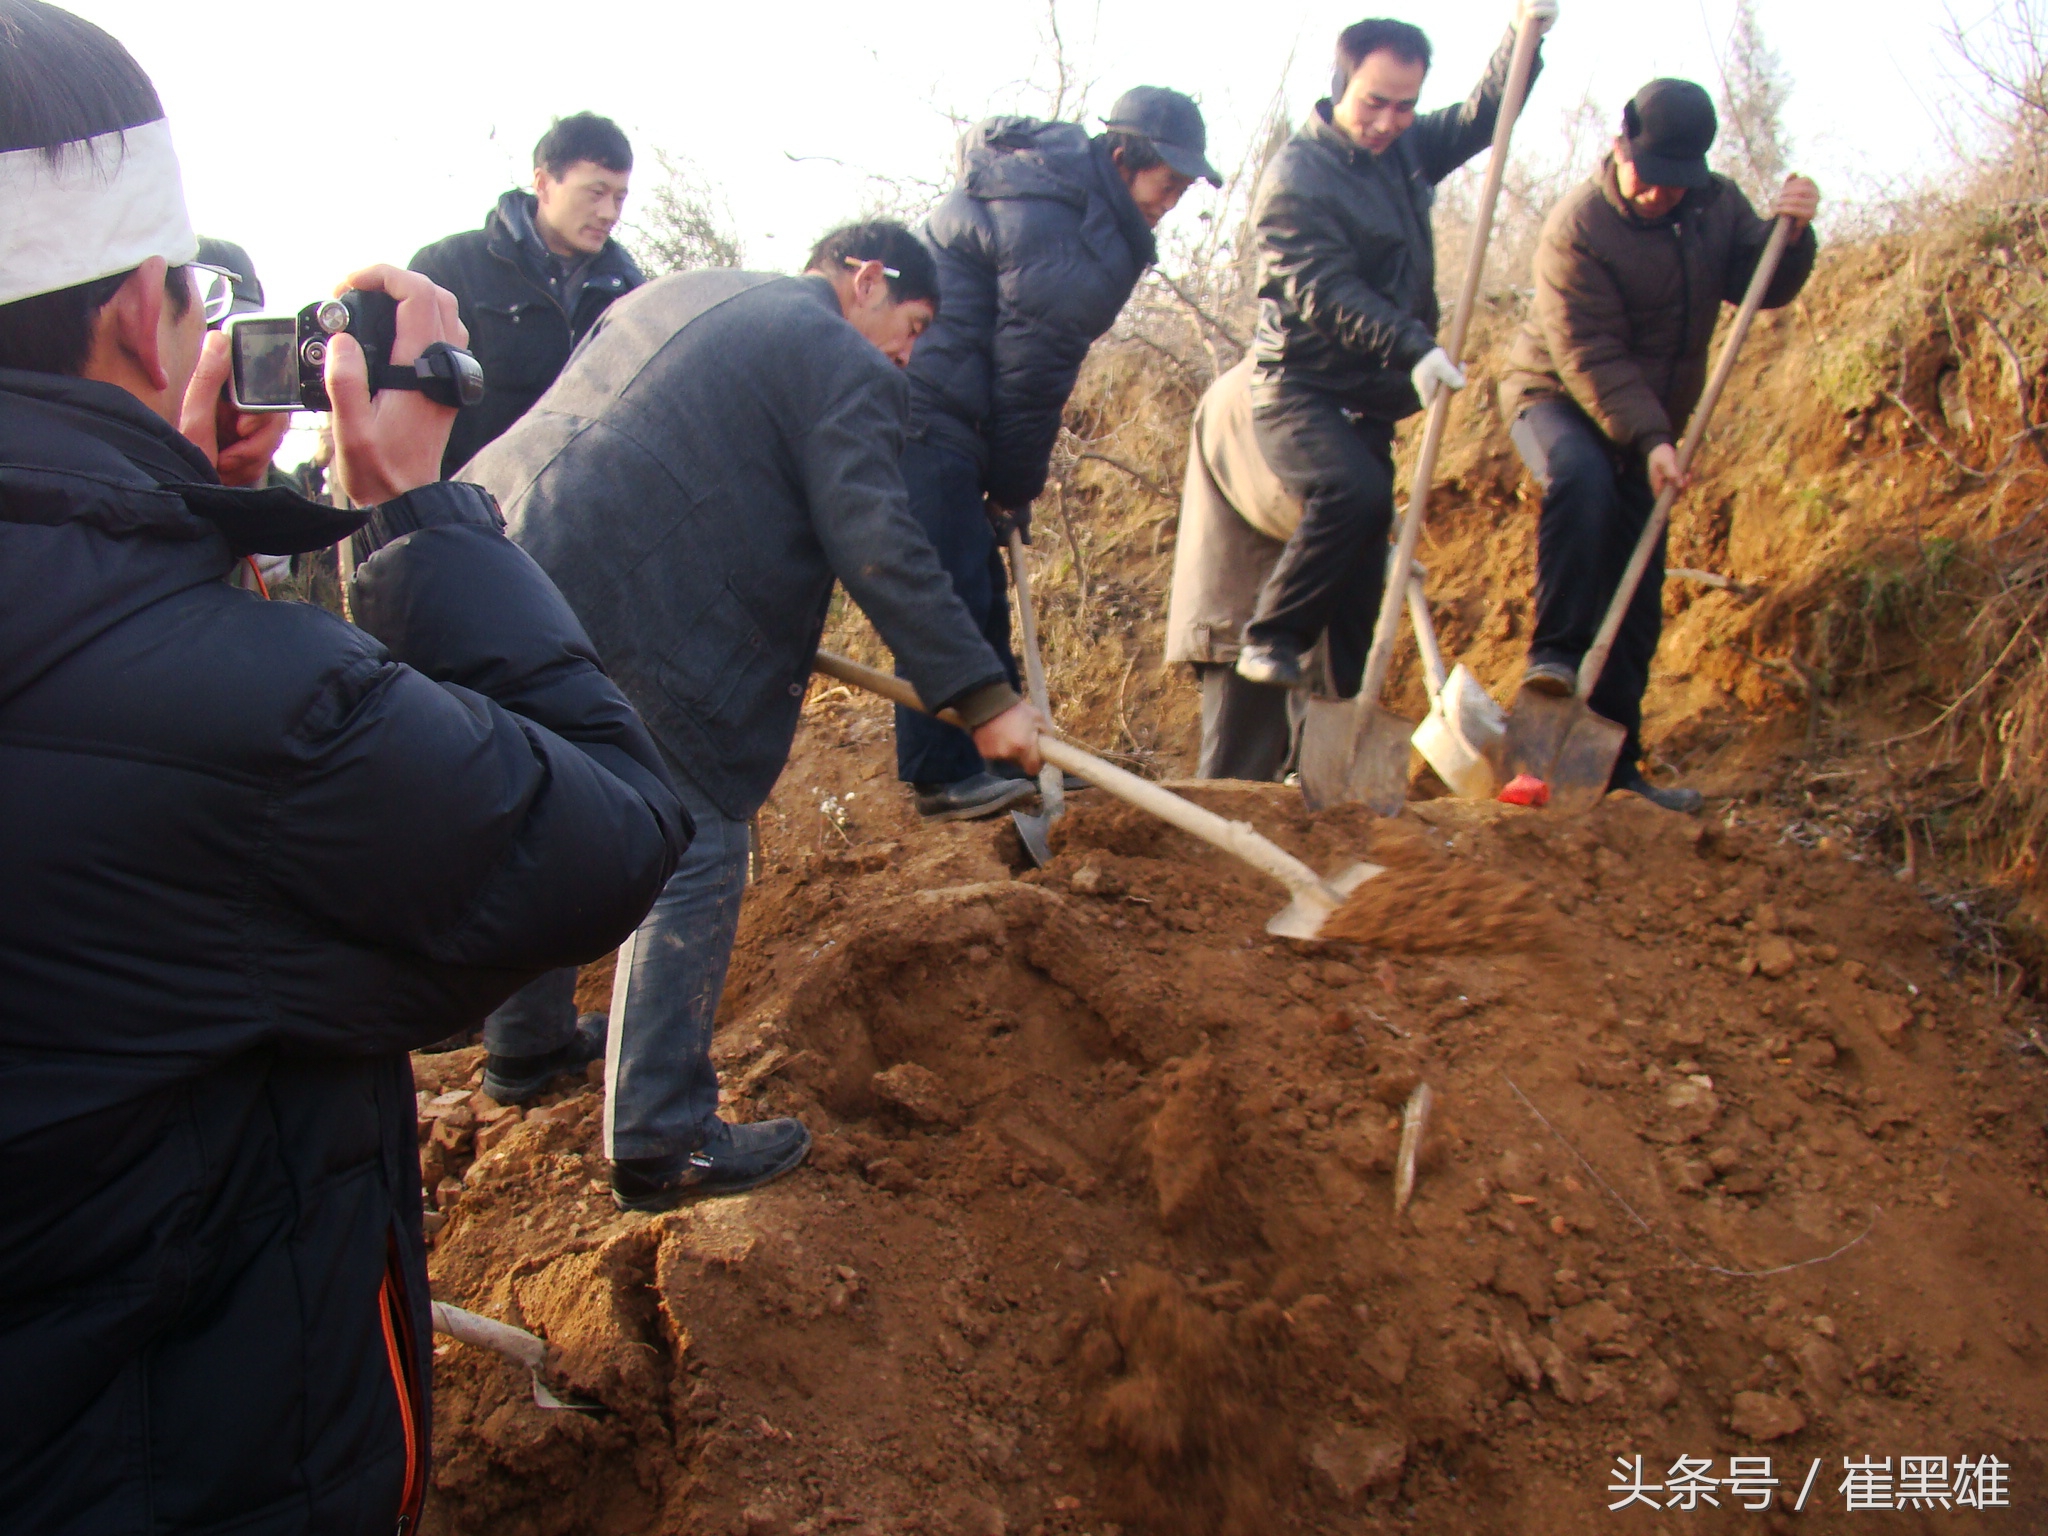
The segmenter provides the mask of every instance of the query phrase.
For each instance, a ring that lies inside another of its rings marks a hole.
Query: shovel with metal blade
[[[1029,700],[1050,726],[1053,722],[1047,692],[1024,542],[1021,532],[1013,525],[1009,533],[1009,564],[1018,601],[1020,626],[1024,642],[1024,662]],[[1064,811],[1064,771],[1048,762],[1039,774],[1040,810],[1035,813],[1012,811],[1012,820],[1034,865],[1042,867],[1050,861],[1049,827]]]
[[[1398,815],[1406,800],[1412,736],[1418,723],[1387,710],[1382,702],[1403,606],[1391,591],[1383,593],[1361,684],[1356,700],[1310,699],[1306,715],[1298,766],[1304,798],[1312,811],[1344,801],[1360,801],[1382,816]],[[1526,96],[1541,30],[1532,22],[1525,22],[1519,32],[1499,112],[1464,277],[1444,349],[1454,359],[1461,357],[1476,301],[1513,128]],[[1452,391],[1440,387],[1433,399],[1411,481],[1410,499],[1401,522],[1389,571],[1406,574],[1413,560],[1424,522],[1429,489],[1447,427]]]
[[[1663,489],[1637,542],[1593,642],[1581,660],[1572,693],[1560,697],[1522,687],[1510,713],[1503,753],[1506,777],[1529,775],[1548,784],[1550,808],[1568,814],[1584,813],[1604,798],[1627,734],[1626,727],[1593,712],[1588,701],[1600,679],[1619,630],[1669,520],[1670,513],[1734,363],[1790,239],[1791,220],[1780,217],[1765,247],[1719,358],[1676,454],[1681,478]]]
[[[437,1300],[430,1305],[434,1331],[505,1357],[529,1369],[535,1404],[542,1409],[605,1413],[610,1411],[602,1404],[559,1395],[547,1386],[540,1375],[547,1361],[547,1343],[532,1333]]]
[[[1384,866],[1361,862],[1352,864],[1326,880],[1244,822],[1232,821],[1072,745],[1049,731],[1040,734],[1037,747],[1048,765],[1078,777],[1252,866],[1289,889],[1292,900],[1264,926],[1269,935],[1307,940],[1316,938],[1327,920],[1361,883],[1384,872]],[[821,649],[814,658],[814,670],[917,711],[930,712],[908,681]],[[936,717],[956,726],[964,724],[951,710],[940,710]]]

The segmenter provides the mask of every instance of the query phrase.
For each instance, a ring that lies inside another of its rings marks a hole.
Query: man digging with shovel
[[[1303,657],[1327,631],[1331,680],[1340,697],[1356,694],[1379,610],[1394,503],[1392,445],[1395,423],[1427,405],[1439,387],[1462,388],[1465,378],[1435,338],[1439,316],[1430,210],[1436,184],[1489,147],[1511,67],[1516,33],[1511,32],[1466,102],[1418,117],[1415,109],[1432,56],[1426,35],[1406,22],[1371,18],[1339,35],[1332,97],[1321,101],[1268,169],[1255,212],[1260,239],[1260,312],[1252,387],[1257,443],[1267,462],[1306,510],[1260,593],[1236,660],[1236,672],[1250,683],[1304,687]],[[1557,0],[1521,0],[1517,19],[1547,30],[1558,14]]]
[[[1538,530],[1535,614],[1524,692],[1566,698],[1659,495],[1687,483],[1676,443],[1706,386],[1708,352],[1722,303],[1741,302],[1773,233],[1732,180],[1709,172],[1706,156],[1718,129],[1708,92],[1692,82],[1664,79],[1646,85],[1625,108],[1622,133],[1597,174],[1559,204],[1546,221],[1535,262],[1533,307],[1512,348],[1500,399],[1513,443],[1544,492]],[[1661,628],[1663,552],[1659,538],[1586,704],[1626,732],[1607,787],[1636,793],[1671,811],[1693,813],[1704,803],[1697,789],[1653,786],[1641,772],[1641,705]],[[1815,183],[1794,175],[1785,182],[1772,212],[1791,221],[1792,238],[1760,302],[1778,308],[1797,296],[1814,266]]]

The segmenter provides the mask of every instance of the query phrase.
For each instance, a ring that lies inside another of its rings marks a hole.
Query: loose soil
[[[798,1113],[818,1135],[810,1165],[763,1191],[655,1217],[619,1214],[606,1195],[598,1087],[570,1083],[522,1116],[481,1098],[476,1050],[416,1059],[428,1184],[444,1214],[430,1261],[436,1296],[538,1332],[554,1345],[553,1383],[609,1411],[541,1410],[524,1371],[445,1339],[437,1351],[436,1467],[426,1529],[438,1536],[822,1536],[1416,1531],[1541,1536],[1594,1529],[2033,1533],[2048,1527],[2043,1075],[2032,1013],[1956,962],[1950,927],[1915,892],[1839,846],[1805,850],[1749,811],[1690,821],[1619,795],[1588,818],[1437,799],[1383,823],[1350,806],[1313,817],[1281,786],[1186,787],[1321,867],[1383,862],[1334,941],[1301,946],[1263,934],[1284,893],[1247,869],[1092,792],[1075,798],[1047,870],[1027,871],[1008,827],[919,828],[892,776],[887,714],[836,689],[812,697],[797,755],[764,819],[764,876],[749,894],[715,1049],[732,1118]],[[1844,1457],[1994,1456],[2011,1465],[2006,1508],[1849,1515],[1839,1492]],[[1653,1483],[1680,1457],[1769,1456],[1781,1483],[1778,1511],[1607,1512],[1615,1458],[1640,1456]],[[1414,1203],[1397,1218],[1390,1189],[1401,1107],[1422,1082],[1435,1093]],[[1814,1457],[1823,1465],[1804,1512],[1789,1508]]]

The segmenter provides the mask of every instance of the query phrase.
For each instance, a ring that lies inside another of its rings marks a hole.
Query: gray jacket
[[[999,660],[981,636],[908,508],[899,463],[908,405],[904,376],[841,317],[837,298],[822,277],[787,278],[712,268],[658,279],[614,304],[537,405],[464,470],[498,497],[512,537],[553,577],[673,766],[735,820],[757,811],[786,761],[835,579],[844,583],[924,698],[981,724],[1016,701]]]

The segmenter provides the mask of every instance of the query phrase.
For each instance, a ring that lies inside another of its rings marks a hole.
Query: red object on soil
[[[1530,774],[1519,774],[1499,792],[1498,800],[1503,803],[1539,808],[1547,806],[1551,797],[1548,783]]]

